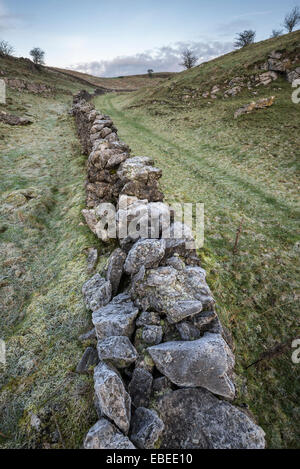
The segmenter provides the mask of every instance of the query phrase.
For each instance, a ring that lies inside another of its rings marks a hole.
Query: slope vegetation
[[[293,67],[299,67],[299,31],[289,35],[259,43],[177,75],[154,88],[129,94],[108,94],[95,99],[97,108],[112,116],[121,137],[131,146],[134,155],[149,154],[163,171],[162,187],[168,202],[205,202],[205,246],[200,252],[204,268],[209,272],[208,281],[218,302],[220,317],[233,333],[236,349],[239,394],[236,403],[252,409],[266,433],[269,447],[289,448],[298,446],[299,424],[299,365],[293,363],[291,342],[299,335],[299,313],[296,290],[299,273],[299,243],[296,234],[299,216],[298,195],[300,104],[293,103],[291,97],[293,89],[282,72],[269,84],[256,86],[254,76],[265,72],[262,68],[272,50],[279,50],[293,62]],[[274,106],[233,119],[234,111],[251,101],[275,95]],[[242,77],[246,82],[253,77],[250,89],[246,85],[233,97],[225,98],[224,93],[233,78]],[[241,232],[235,254],[233,248],[239,227]],[[221,90],[211,97],[213,86],[218,86]]]

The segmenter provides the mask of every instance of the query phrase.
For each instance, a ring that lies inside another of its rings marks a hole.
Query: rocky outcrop
[[[266,108],[272,106],[274,103],[275,97],[273,96],[269,98],[264,98],[257,101],[258,102],[253,102],[244,106],[240,108],[235,112],[234,117],[235,119],[239,117],[244,114],[248,114],[254,111],[255,110]]]
[[[11,114],[8,113],[4,111],[0,111],[0,122],[2,122],[9,125],[16,126],[20,125],[21,126],[25,126],[33,123],[32,121],[26,118],[19,117],[15,115]]]
[[[56,93],[71,94],[69,90],[52,87],[43,83],[28,81],[22,79],[14,78],[10,78],[4,77],[3,79],[8,87],[16,90],[20,92],[24,92],[25,91],[30,93],[39,95],[50,96]],[[36,70],[35,66],[32,62],[33,70]]]
[[[297,49],[294,52],[280,51],[275,50],[270,52],[265,60],[256,64],[254,68],[253,74],[233,77],[231,80],[225,80],[224,83],[216,84],[208,91],[200,91],[201,95],[203,99],[229,98],[237,96],[245,89],[253,92],[253,94],[258,94],[255,90],[257,87],[266,86],[282,77],[291,83],[295,80],[300,78],[299,56],[297,54]],[[192,98],[192,96],[188,96],[188,98]]]
[[[83,445],[87,448],[119,448],[131,446],[144,449],[159,448],[264,448],[264,433],[245,413],[222,399],[235,399],[232,344],[217,315],[213,296],[206,282],[206,274],[200,264],[191,230],[175,219],[174,211],[162,202],[163,196],[157,184],[162,173],[147,156],[130,157],[130,149],[118,139],[116,128],[109,117],[101,114],[85,101],[77,100],[72,111],[76,120],[78,132],[84,151],[88,154],[87,209],[83,211],[87,224],[95,235],[105,243],[114,238],[120,246],[112,252],[103,276],[97,274],[83,286],[83,294],[88,309],[92,310],[92,319],[95,329],[99,362],[94,371],[96,406],[100,420],[89,432]]]

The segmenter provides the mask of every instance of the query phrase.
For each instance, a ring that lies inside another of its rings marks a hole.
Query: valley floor
[[[299,271],[299,246],[296,235],[298,212],[297,153],[299,146],[299,106],[290,103],[291,86],[283,82],[274,106],[267,111],[262,111],[233,121],[233,112],[250,98],[242,96],[228,101],[220,100],[198,107],[154,102],[147,105],[136,103],[133,95],[105,95],[95,99],[96,107],[112,117],[121,137],[132,149],[134,155],[152,156],[157,166],[163,170],[162,186],[168,203],[181,202],[203,202],[205,206],[205,246],[200,252],[204,268],[208,271],[208,282],[217,300],[221,319],[233,334],[236,346],[238,395],[236,403],[250,408],[267,434],[268,445],[272,448],[290,448],[299,446],[299,365],[293,364],[291,342],[299,333],[299,313],[297,308],[296,281]],[[243,219],[243,224],[237,255],[232,254],[237,229]],[[250,367],[267,352],[267,358]],[[280,354],[273,349],[281,343]]]

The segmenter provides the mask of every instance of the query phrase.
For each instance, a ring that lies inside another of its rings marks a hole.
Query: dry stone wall
[[[110,201],[116,208],[115,219],[121,222],[117,232],[119,247],[113,251],[109,259],[105,275],[96,274],[82,286],[85,305],[91,311],[94,328],[85,337],[96,337],[98,357],[95,358],[95,349],[86,350],[79,370],[94,363],[95,403],[99,419],[89,431],[83,444],[86,449],[140,449],[165,448],[173,449],[210,448],[265,448],[264,431],[244,412],[230,403],[235,397],[234,370],[234,357],[230,336],[222,326],[216,312],[215,302],[206,281],[206,274],[197,256],[192,235],[188,228],[175,220],[173,211],[165,204],[158,183],[161,173],[150,158],[143,156],[131,157],[129,147],[119,140],[117,130],[109,116],[102,115],[92,105],[76,96],[72,110],[83,149],[87,156],[87,208],[82,212],[90,229],[104,242],[110,240],[102,221],[107,214],[102,209],[102,203]],[[150,214],[155,227],[146,225],[146,232],[135,234],[122,231],[138,213],[143,221]],[[167,227],[174,236],[164,237]]]

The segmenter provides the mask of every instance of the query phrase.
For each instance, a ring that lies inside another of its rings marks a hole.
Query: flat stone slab
[[[112,367],[103,362],[100,362],[94,371],[94,384],[96,396],[97,396],[102,413],[116,424],[118,428],[127,434],[129,430],[131,415],[131,399],[129,395],[126,391],[122,380],[118,372]]]
[[[110,422],[106,419],[102,418],[90,429],[84,441],[84,449],[122,449],[129,450],[136,449],[135,447],[129,439],[129,438],[124,435]]]
[[[98,274],[95,275],[83,285],[82,290],[83,295],[86,306],[89,310],[95,311],[101,307],[107,305],[111,299],[112,293],[112,287],[109,281],[107,281],[102,277]]]
[[[139,310],[135,307],[131,301],[127,302],[116,303],[112,302],[94,312],[92,316],[92,320],[95,327],[97,336],[100,341],[108,337],[115,336],[125,336],[130,337],[134,331],[135,323],[135,318],[137,317]]]
[[[97,350],[93,347],[87,347],[80,361],[77,366],[76,371],[77,373],[82,374],[87,374],[91,372],[93,367],[97,365],[99,361]]]
[[[123,268],[126,257],[126,253],[119,248],[118,248],[113,251],[110,257],[108,263],[106,278],[112,285],[112,293],[113,297],[117,293],[123,272]]]
[[[159,398],[155,406],[159,416],[164,422],[165,428],[161,437],[161,449],[265,449],[265,433],[248,415],[224,400],[220,400],[209,392],[203,389],[182,389],[180,390],[172,391]]]
[[[137,360],[138,354],[136,350],[129,340],[127,336],[113,336],[107,338],[102,341],[98,341],[97,349],[98,351],[99,359],[103,361],[107,361],[111,363],[118,368],[125,368],[129,366]]]
[[[151,347],[147,349],[158,370],[175,384],[182,387],[202,387],[207,389],[214,393],[233,400],[235,393],[235,387],[231,377],[234,364],[234,356],[221,335],[217,334],[206,333],[201,339],[193,341],[176,342],[167,342]]]

